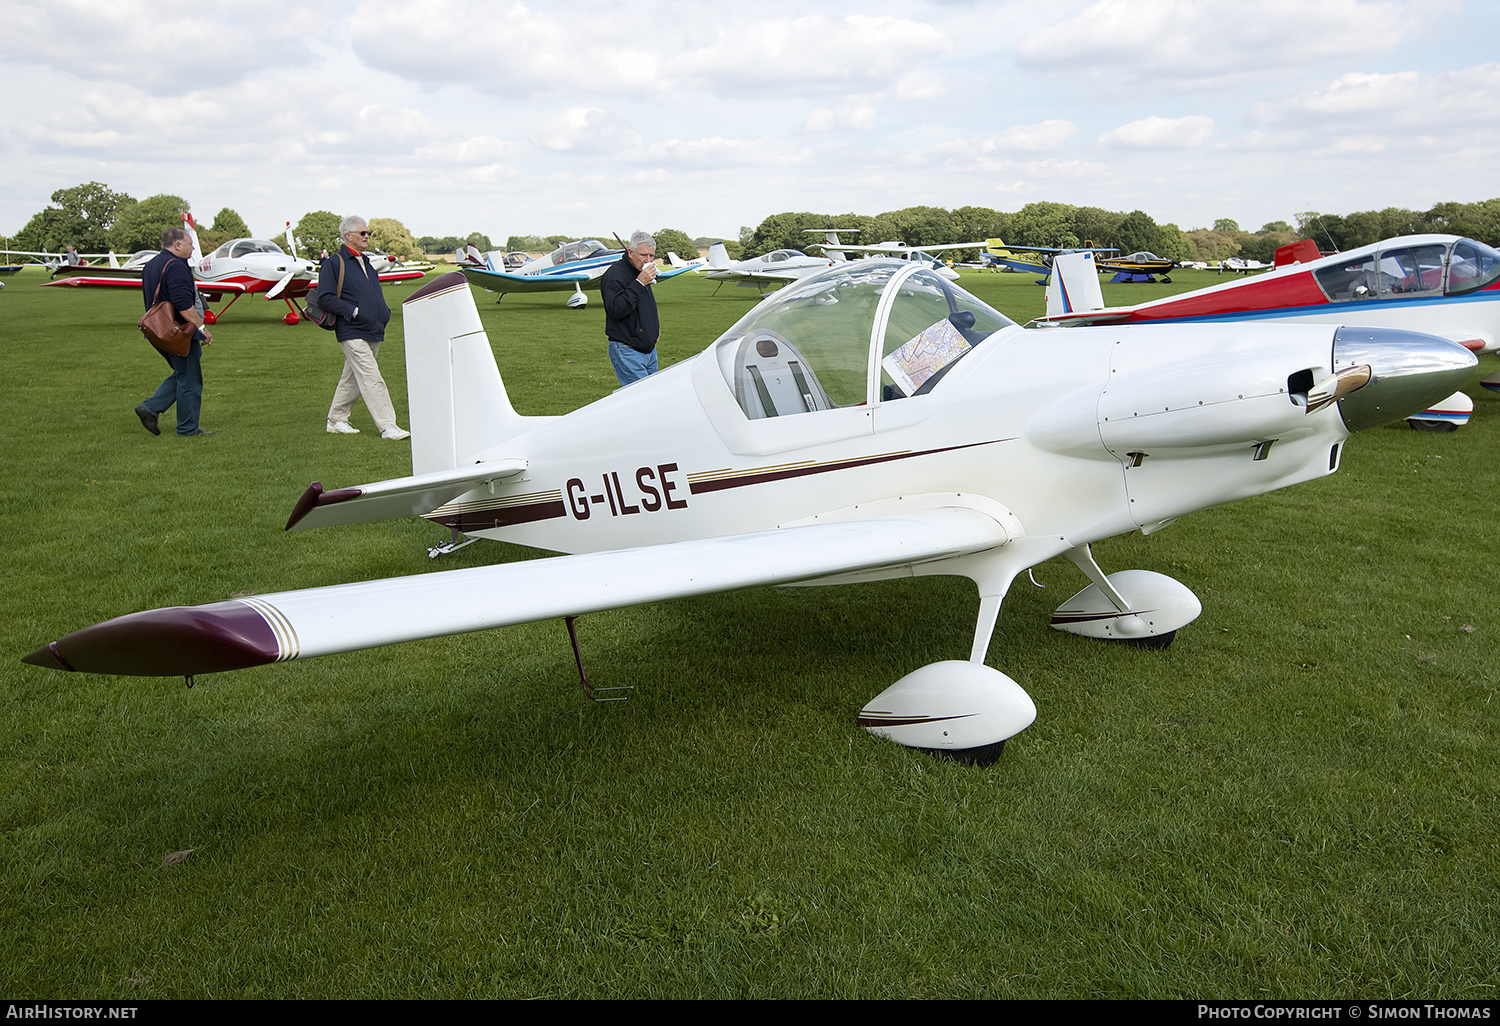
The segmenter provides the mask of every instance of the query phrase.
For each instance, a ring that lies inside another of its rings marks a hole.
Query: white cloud
[[[937,100],[948,93],[948,84],[939,76],[926,72],[911,72],[902,76],[895,84],[895,94],[898,99],[909,101]]]
[[[1022,69],[1122,69],[1127,79],[1202,83],[1242,76],[1269,77],[1286,68],[1303,69],[1333,60],[1389,52],[1433,22],[1435,10],[1449,5],[1415,0],[1260,0],[1099,0],[1077,15],[1041,29],[1017,43],[1013,58]]]
[[[660,90],[658,58],[649,44],[635,46],[628,38],[632,20],[601,17],[579,17],[561,8],[540,13],[519,2],[468,3],[460,0],[414,0],[404,4],[360,3],[343,25],[356,54],[370,66],[397,73],[413,81],[459,83],[484,93],[514,95],[567,92],[585,85],[619,91],[646,92]]]
[[[815,108],[805,116],[799,126],[799,131],[810,133],[826,133],[836,129],[862,131],[872,129],[876,123],[876,111],[872,103],[865,99],[853,99],[836,107],[822,106]]]
[[[1322,87],[1287,99],[1256,104],[1250,115],[1255,123],[1319,128],[1344,127],[1366,132],[1377,124],[1382,132],[1412,129],[1424,132],[1445,131],[1467,132],[1500,126],[1500,64],[1492,63],[1433,74],[1410,71],[1381,74],[1354,72],[1345,74]]]
[[[10,69],[28,65],[53,68],[83,79],[127,82],[158,95],[189,88],[225,85],[271,68],[306,62],[312,56],[303,41],[303,22],[293,17],[261,17],[259,7],[207,6],[200,0],[48,0],[44,3],[12,2],[0,4],[0,61]]]
[[[1214,127],[1213,118],[1197,115],[1178,118],[1148,117],[1118,127],[1104,133],[1099,137],[1098,144],[1105,149],[1167,150],[1189,149],[1199,145],[1209,137]]]
[[[365,2],[348,19],[347,28],[356,53],[369,64],[420,81],[462,84],[477,91],[507,95],[570,94],[585,90],[642,95],[682,88],[706,89],[723,97],[754,90],[791,97],[815,90],[887,88],[909,71],[914,63],[948,53],[952,43],[941,29],[909,19],[867,15],[781,17],[763,12],[727,20],[722,8],[695,10],[677,5],[648,5],[614,17],[595,17],[603,8],[566,5],[535,10],[516,2],[476,4],[459,0],[417,0],[400,6]]]
[[[705,170],[737,169],[770,165],[781,166],[795,163],[806,158],[807,151],[795,151],[777,139],[733,140],[715,136],[696,140],[669,139],[653,143],[646,149],[646,159],[655,162],[665,162],[679,168]]]
[[[985,143],[988,149],[1003,152],[1036,153],[1051,152],[1061,148],[1069,138],[1078,133],[1079,129],[1071,121],[1053,119],[1031,125],[1013,126],[994,135]]]
[[[573,151],[591,154],[617,153],[639,147],[642,139],[623,118],[597,107],[572,107],[549,121],[533,142],[545,149],[555,151]]]

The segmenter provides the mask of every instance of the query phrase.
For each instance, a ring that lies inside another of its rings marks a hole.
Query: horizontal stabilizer
[[[526,460],[499,460],[342,489],[325,490],[320,482],[314,482],[297,501],[285,529],[290,530],[418,516],[428,513],[476,487],[518,475],[526,470]]]
[[[953,506],[852,521],[813,524],[739,535],[446,571],[134,613],[76,631],[23,657],[24,662],[56,669],[141,676],[193,675],[355,650],[762,585],[787,584],[855,571],[925,563],[995,548],[1009,540],[1008,530],[992,517],[975,509]]]

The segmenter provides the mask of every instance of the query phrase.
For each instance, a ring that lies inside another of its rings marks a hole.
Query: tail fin
[[[403,304],[413,474],[418,475],[456,468],[472,461],[475,456],[529,429],[528,419],[514,412],[465,277],[455,270],[435,278],[408,297]]]
[[[1086,251],[1058,255],[1053,262],[1051,278],[1047,288],[1047,313],[1049,317],[1070,313],[1082,313],[1105,309],[1094,254]]]
[[[710,247],[708,262],[708,266],[714,268],[729,268],[730,262],[726,248],[722,242],[715,242]]]
[[[190,212],[183,210],[182,215],[184,228],[188,233],[192,241],[192,251],[191,260],[196,263],[202,258],[202,254],[195,223]]]

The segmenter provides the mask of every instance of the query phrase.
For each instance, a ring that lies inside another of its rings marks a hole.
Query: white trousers
[[[327,416],[330,422],[348,421],[355,402],[362,397],[377,427],[383,431],[396,425],[396,417],[387,387],[379,371],[377,359],[380,344],[359,340],[339,342],[345,356],[343,370]]]

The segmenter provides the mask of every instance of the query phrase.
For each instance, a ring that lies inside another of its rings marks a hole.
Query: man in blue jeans
[[[142,278],[144,304],[147,311],[163,298],[172,304],[178,321],[193,324],[196,328],[187,356],[176,356],[158,350],[172,368],[172,372],[162,383],[153,395],[136,407],[135,411],[145,429],[159,436],[158,418],[176,403],[178,416],[177,431],[178,436],[210,435],[199,423],[203,382],[201,368],[202,347],[212,344],[212,335],[204,325],[193,275],[188,262],[193,250],[192,239],[182,227],[170,227],[162,233],[162,252],[144,267]]]
[[[655,373],[658,368],[656,348],[660,335],[660,326],[651,286],[657,278],[655,238],[642,230],[632,234],[630,245],[620,260],[607,269],[601,279],[601,292],[605,313],[605,325],[610,359],[622,387]]]

